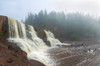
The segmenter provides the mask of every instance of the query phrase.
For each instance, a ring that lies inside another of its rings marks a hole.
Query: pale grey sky
[[[23,19],[27,16],[28,12],[37,13],[41,10],[47,10],[48,12],[53,11],[61,12],[64,11],[65,13],[72,12],[78,12],[76,11],[83,13],[88,14],[88,13],[94,16],[100,16],[100,0],[0,0],[0,15],[3,15],[11,17],[15,19],[19,20]]]

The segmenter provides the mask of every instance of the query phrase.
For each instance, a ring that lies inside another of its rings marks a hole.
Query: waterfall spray
[[[56,39],[53,33],[49,31],[44,30],[45,33],[47,37],[47,41],[49,41],[51,45],[52,46],[61,45],[59,46],[66,45],[71,45],[66,43],[61,43],[60,40]]]
[[[48,65],[47,61],[47,57],[45,56],[45,52],[44,52],[48,47],[43,41],[43,40],[38,37],[36,33],[36,32],[32,26],[28,25],[28,29],[27,30],[25,24],[24,24],[21,22],[15,20],[11,18],[8,18],[9,32],[9,38],[8,39],[9,41],[14,43],[18,45],[17,46],[21,48],[21,49],[27,53],[28,60],[29,59],[33,59],[41,62],[46,65]],[[32,38],[32,40],[28,38],[27,32],[28,30],[28,35],[29,33]]]
[[[49,54],[45,51],[47,50],[51,47],[48,47],[44,41],[40,38],[38,36],[36,31],[35,31],[33,26],[29,25],[26,26],[24,23],[18,21],[11,18],[8,18],[9,33],[9,36],[8,41],[12,42],[16,44],[18,44],[16,45],[22,49],[20,50],[22,50],[27,53],[27,58],[30,59],[36,60],[39,61],[47,66],[51,66],[49,65],[50,59],[49,61],[50,57],[49,59],[47,55]],[[53,47],[57,45],[58,44],[62,45],[63,44],[64,46],[64,43],[62,43],[57,39],[55,38],[53,33],[49,31],[44,30],[46,34],[48,41],[50,41],[51,46]]]

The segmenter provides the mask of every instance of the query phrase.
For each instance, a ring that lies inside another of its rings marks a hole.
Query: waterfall
[[[49,65],[50,59],[51,58],[48,58],[46,50],[47,50],[51,47],[48,47],[42,39],[38,37],[37,33],[34,28],[34,27],[30,25],[26,25],[23,23],[18,21],[11,18],[8,18],[9,33],[9,36],[8,41],[12,42],[17,45],[17,46],[21,48],[21,50],[22,50],[27,53],[27,58],[30,59],[36,60],[39,61],[47,66]],[[62,45],[63,44],[64,46],[64,43],[62,43],[57,39],[55,38],[53,33],[49,31],[44,30],[44,31],[46,34],[48,41],[50,41],[50,43],[52,47],[57,45],[58,44]]]
[[[18,47],[20,47],[23,51],[27,53],[27,58],[29,59],[33,59],[41,62],[46,65],[48,65],[47,57],[45,55],[45,51],[48,47],[43,41],[42,39],[38,37],[35,30],[33,29],[35,28],[29,25],[27,26],[23,23],[15,20],[11,18],[8,18],[9,33],[9,36],[8,41],[15,43]]]
[[[25,24],[24,24],[21,22],[16,21],[17,23],[19,36],[21,38],[27,38],[26,33]]]
[[[99,60],[100,53],[99,55],[98,52],[99,54],[99,49],[97,50],[98,49],[93,49],[93,46],[89,46],[87,47],[83,46],[79,47],[75,48],[77,47],[64,48],[62,47],[58,48],[60,47],[54,47],[57,45],[69,45],[71,44],[64,43],[63,44],[60,40],[56,39],[53,33],[49,31],[45,30],[44,31],[47,37],[47,40],[50,42],[51,46],[52,47],[48,47],[42,39],[38,37],[38,35],[33,26],[29,25],[25,25],[24,23],[18,21],[11,18],[8,18],[8,22],[9,36],[8,41],[13,43],[17,45],[17,46],[21,48],[21,50],[22,50],[27,53],[27,58],[30,60],[31,59],[39,61],[47,66],[63,66],[67,64],[65,63],[71,62],[75,64],[76,64],[76,63],[77,61],[77,64],[76,66],[84,65],[85,64],[92,65],[92,61],[94,65],[95,63],[96,65],[96,61],[98,65],[99,63],[100,58]],[[77,60],[76,62],[71,60],[73,60],[74,57],[75,59],[76,60],[77,58],[78,62]],[[95,47],[98,46],[100,45],[95,45]],[[82,57],[82,59],[79,58]],[[89,49],[91,50],[86,50]],[[91,58],[92,57],[94,58]],[[88,64],[89,63],[91,64]]]
[[[45,33],[47,37],[47,41],[49,41],[51,45],[51,46],[62,45],[71,45],[66,43],[61,43],[60,40],[56,39],[53,33],[49,31],[44,30]]]
[[[28,26],[30,31],[29,31],[32,37],[32,39],[36,44],[40,46],[41,45],[42,46],[46,46],[46,45],[43,41],[43,40],[38,37],[35,30],[34,31],[34,27],[33,27],[29,25],[30,26]]]
[[[12,19],[13,18],[8,18],[9,30],[9,37],[11,38],[15,37],[13,38],[19,38],[17,26],[17,24],[16,20]]]

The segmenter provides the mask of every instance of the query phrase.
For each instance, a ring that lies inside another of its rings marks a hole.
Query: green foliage
[[[21,63],[22,62],[20,58],[18,61],[18,63]]]
[[[77,34],[72,34],[71,37],[72,38],[74,39],[79,38],[79,35]]]
[[[86,32],[85,37],[95,37],[95,34],[87,33]]]
[[[89,33],[86,33],[85,36],[88,37],[89,35]]]
[[[2,31],[1,33],[0,31],[0,37],[4,36],[3,35]]]
[[[81,13],[64,14],[64,12],[58,13],[53,11],[49,13],[46,12],[48,11],[41,11],[37,14],[35,14],[29,13],[26,19],[25,18],[25,23],[28,24],[33,25],[35,28],[40,29],[45,29],[50,30],[56,34],[54,35],[64,38],[77,38],[92,37],[100,37],[100,28],[99,30],[100,26],[100,19],[96,19],[91,17],[92,16],[87,15],[79,14]]]

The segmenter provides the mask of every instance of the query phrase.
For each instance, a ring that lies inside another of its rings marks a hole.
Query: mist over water
[[[27,53],[27,57],[29,60],[34,59],[32,60],[36,60],[46,65],[47,66],[66,66],[66,62],[68,66],[74,66],[72,65],[79,66],[95,66],[93,65],[97,64],[97,66],[99,66],[100,62],[99,64],[100,57],[99,59],[100,55],[100,44],[99,46],[100,42],[99,41],[93,42],[95,41],[88,43],[87,45],[86,42],[81,42],[85,44],[73,44],[63,43],[59,40],[55,38],[54,34],[50,31],[44,30],[45,33],[47,37],[47,40],[50,42],[51,46],[48,46],[42,39],[38,37],[37,33],[34,29],[34,27],[30,25],[26,25],[23,23],[18,21],[11,18],[8,18],[9,34],[9,36],[8,41],[13,43],[17,45],[17,46],[21,48],[21,50],[22,50]],[[96,43],[95,45],[93,44]],[[91,43],[91,45],[89,44]]]
[[[33,27],[29,25],[28,26],[28,30],[26,30],[26,28],[25,24],[22,23],[10,18],[8,18],[9,28],[9,39],[7,39],[11,42],[13,42],[17,44],[21,49],[27,53],[27,55],[28,59],[32,59],[37,60],[45,64],[47,64],[45,60],[46,60],[44,52],[44,50],[48,48],[48,47],[43,41],[43,40],[38,37],[35,32]],[[29,38],[27,34],[31,35],[30,36]]]
[[[29,25],[26,25],[21,22],[15,20],[11,18],[8,18],[9,32],[9,38],[8,39],[9,41],[14,43],[18,45],[17,46],[21,48],[23,51],[27,53],[27,56],[29,60],[31,59],[39,61],[46,65],[49,65],[49,61],[50,63],[48,56],[47,57],[48,53],[45,51],[48,51],[46,50],[50,48],[50,47],[45,44],[47,43],[43,43],[45,42],[40,38],[38,36],[36,33],[38,33],[33,29],[35,28]],[[56,43],[63,45],[62,44],[58,39],[55,39],[54,35],[50,31],[48,32],[45,30],[46,33],[48,38],[51,44],[51,47],[52,47],[56,46],[55,42]]]
[[[53,33],[49,31],[44,30],[45,33],[47,37],[47,40],[50,41],[51,46],[55,46],[60,45],[58,46],[63,45],[71,45],[66,43],[62,43],[57,39],[56,39]]]
[[[29,25],[25,25],[24,23],[18,21],[11,18],[8,18],[9,34],[9,36],[8,41],[14,43],[19,47],[22,48],[20,49],[27,53],[27,57],[30,61],[30,59],[36,60],[46,65],[47,66],[66,66],[66,63],[70,66],[70,65],[73,66],[73,65],[78,66],[95,66],[93,65],[97,64],[97,66],[99,66],[100,63],[99,62],[100,58],[99,60],[100,52],[100,47],[99,43],[100,44],[99,40],[96,40],[96,42],[92,41],[89,43],[86,41],[85,43],[84,41],[80,42],[82,44],[79,44],[74,42],[72,42],[76,44],[74,44],[62,43],[61,41],[56,38],[55,38],[54,34],[50,31],[48,30],[44,30],[45,35],[46,33],[47,41],[49,41],[51,46],[49,46],[39,37],[38,36],[38,35],[33,26]]]
[[[21,50],[27,53],[27,56],[28,60],[35,60],[40,62],[47,66],[100,66],[100,0],[8,0],[10,1],[5,0],[1,0],[0,3],[0,15],[7,16],[8,24],[9,25],[0,29],[5,29],[5,27],[8,27],[9,35],[8,39],[7,40],[12,43],[19,47]],[[1,33],[0,39],[2,35],[3,35],[1,31],[0,35]],[[2,16],[1,18],[1,25],[2,23]],[[13,18],[8,18],[11,17]],[[21,21],[16,21],[19,20]]]

